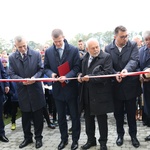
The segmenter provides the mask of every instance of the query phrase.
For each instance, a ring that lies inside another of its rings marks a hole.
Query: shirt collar
[[[23,56],[24,58],[23,53],[19,52],[23,59]],[[27,51],[24,53],[27,54]]]

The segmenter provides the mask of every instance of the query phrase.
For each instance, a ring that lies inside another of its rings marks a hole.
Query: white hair
[[[133,42],[134,40],[139,39],[141,42],[142,40],[142,36],[140,35],[135,35],[132,39]]]
[[[88,48],[90,42],[93,41],[98,43],[99,44],[98,40],[95,38],[91,38],[87,40],[86,43],[86,48]]]
[[[144,39],[148,37],[150,37],[150,30],[146,30],[148,31],[144,31],[142,34],[142,35]]]

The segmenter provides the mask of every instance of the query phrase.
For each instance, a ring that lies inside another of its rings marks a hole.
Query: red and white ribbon
[[[20,82],[35,81],[39,81],[42,82],[40,81],[47,82],[53,82],[57,81],[57,77],[56,79],[54,78],[36,78],[32,79],[0,79],[0,82]],[[106,78],[120,76],[136,76],[142,74],[150,73],[150,72],[142,71],[138,72],[132,72],[120,74],[115,74],[103,75],[93,76],[89,76],[89,78]],[[66,80],[75,80],[76,79],[77,81],[78,77],[73,77],[75,78],[66,78]]]

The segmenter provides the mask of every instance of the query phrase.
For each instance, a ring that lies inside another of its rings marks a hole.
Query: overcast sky
[[[64,32],[66,38],[68,39],[73,38],[76,34],[81,33],[87,34],[89,33],[104,32],[108,30],[113,31],[116,26],[120,25],[124,25],[130,31],[142,31],[150,29],[150,11],[149,0],[0,0],[0,37],[8,40],[13,39],[16,35],[20,34],[25,36],[28,40],[32,40],[36,42],[40,42],[42,44],[51,39],[51,31],[55,28],[61,28]]]

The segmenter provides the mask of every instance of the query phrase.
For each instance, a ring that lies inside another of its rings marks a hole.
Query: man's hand
[[[81,78],[82,74],[81,72],[78,76],[78,82],[82,83],[82,76]]]
[[[5,87],[5,93],[7,94],[9,92],[10,88],[9,87]]]
[[[35,79],[34,81],[35,77],[31,77],[31,80],[27,81],[28,83],[28,85],[35,83]]]
[[[144,78],[142,74],[140,74],[139,78],[141,83],[144,82]]]
[[[52,73],[52,78],[57,78],[57,74],[56,73]]]
[[[122,76],[121,78],[120,72],[116,73],[119,75],[116,76],[116,80],[120,83],[122,80]]]
[[[36,78],[32,77],[30,78],[26,78],[26,81],[23,82],[23,85],[30,85],[36,82],[35,81],[34,79]]]
[[[88,75],[84,75],[86,76],[82,77],[82,83],[83,81],[88,82],[89,80],[89,76]]]
[[[62,83],[66,81],[64,80],[67,80],[66,76],[61,76],[56,80]]]
[[[150,78],[150,72],[150,68],[148,68],[144,71],[149,72],[149,73],[145,73],[145,77],[148,78]]]
[[[56,83],[57,80],[58,82],[58,77],[56,73],[52,73],[52,77]]]
[[[125,78],[127,76],[124,74],[128,73],[127,69],[123,69],[120,73],[122,78]]]

